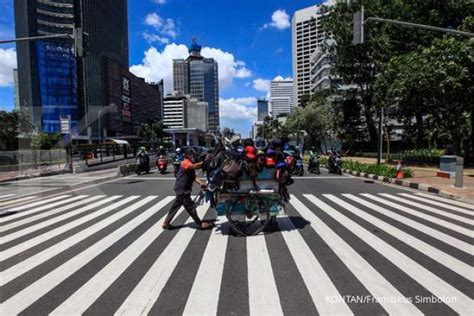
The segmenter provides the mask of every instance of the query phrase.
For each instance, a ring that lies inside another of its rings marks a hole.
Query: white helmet
[[[162,145],[158,148],[163,149],[163,146]]]
[[[181,152],[181,148],[176,148],[176,152],[178,153]]]

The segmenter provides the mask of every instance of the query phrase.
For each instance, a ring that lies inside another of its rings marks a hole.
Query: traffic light
[[[364,43],[364,13],[363,6],[360,11],[356,12],[353,16],[353,37],[352,44],[355,45]]]

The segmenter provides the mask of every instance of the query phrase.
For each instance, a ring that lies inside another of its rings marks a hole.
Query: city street
[[[472,294],[473,271],[472,264],[474,205],[354,177],[331,175],[324,170],[321,175],[305,175],[289,187],[291,197],[286,213],[278,217],[277,228],[260,235],[246,238],[234,236],[230,230],[225,217],[218,217],[214,230],[198,231],[186,212],[180,212],[173,222],[179,229],[165,231],[160,227],[173,199],[174,177],[170,174],[162,175],[153,170],[152,174],[111,179],[101,184],[92,184],[60,193],[42,192],[39,180],[18,181],[0,187],[1,315],[21,314],[30,315],[58,314],[123,315],[151,314],[170,315],[273,315],[358,314],[362,315],[471,314],[473,309]],[[215,219],[215,213],[205,204],[198,207],[198,214],[208,220]],[[47,179],[56,186],[66,176],[54,176]],[[71,185],[84,184],[71,175]]]

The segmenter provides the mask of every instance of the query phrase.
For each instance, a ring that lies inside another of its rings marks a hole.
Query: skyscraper
[[[18,43],[17,48],[20,106],[27,106],[33,112],[33,120],[39,129],[45,132],[56,132],[60,130],[59,117],[65,115],[71,116],[73,129],[77,128],[83,139],[99,139],[99,111],[106,106],[104,75],[104,61],[106,56],[128,69],[128,35],[127,0],[14,0],[16,37],[25,37],[60,34],[72,34],[74,26],[83,28],[84,32],[88,33],[87,53],[83,63],[74,59],[71,39],[53,39]],[[76,73],[85,74],[77,78]]]
[[[264,99],[258,99],[257,102],[257,120],[259,121],[263,121],[265,117],[269,115],[268,102],[268,100]]]
[[[219,96],[218,73],[218,63],[212,58],[206,58],[201,55],[201,46],[197,44],[194,39],[189,51],[190,55],[186,60],[180,59],[173,60],[173,76],[174,90],[179,94],[188,94],[199,101],[207,102],[208,106],[208,123],[210,132],[217,132],[219,129]]]
[[[287,114],[291,112],[294,105],[294,99],[293,80],[273,80],[270,84],[270,98],[269,102],[270,106],[270,114],[273,118],[283,114]]]
[[[296,11],[292,19],[292,48],[293,70],[295,103],[298,106],[302,105],[302,100],[303,96],[311,94],[311,66],[310,57],[316,49],[325,39],[327,35],[321,28],[321,19],[324,14],[324,10],[322,5],[316,5]]]

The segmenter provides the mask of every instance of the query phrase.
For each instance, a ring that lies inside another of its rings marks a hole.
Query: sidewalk
[[[463,180],[464,188],[454,188],[454,179],[447,179],[436,176],[436,172],[440,170],[433,167],[405,166],[413,170],[415,175],[413,177],[406,180],[420,185],[422,185],[435,188],[445,192],[454,197],[468,200],[474,203],[474,169],[472,168],[464,169],[464,175]],[[344,157],[345,160],[352,160],[364,163],[376,163],[376,159],[372,158],[354,157]]]
[[[39,168],[31,169],[18,170],[14,171],[0,172],[0,182],[11,180],[25,179],[39,176],[43,174],[57,174],[64,173],[65,164],[58,165],[42,166],[37,167]]]

